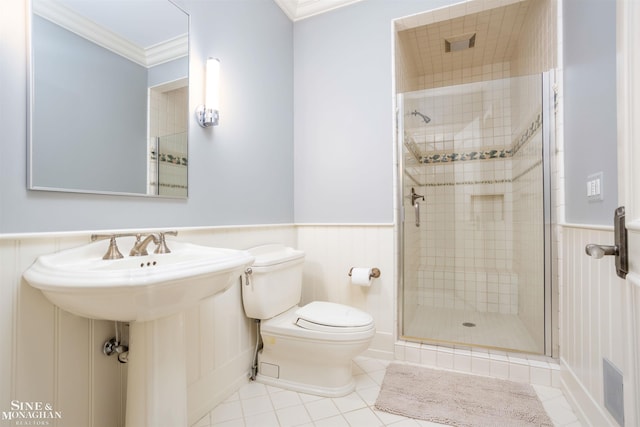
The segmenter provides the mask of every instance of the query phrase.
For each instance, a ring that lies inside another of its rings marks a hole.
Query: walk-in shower
[[[545,354],[548,348],[545,329],[551,320],[545,308],[549,290],[545,275],[551,266],[545,258],[549,217],[548,184],[548,141],[543,137],[548,108],[543,108],[543,75],[533,75],[442,87],[405,93],[398,96],[398,134],[400,146],[403,219],[401,235],[402,245],[402,337],[410,340],[479,346]],[[412,111],[429,111],[430,121],[426,121]]]
[[[465,5],[455,5],[396,20],[395,49],[396,131],[398,166],[398,215],[399,337],[404,340],[447,346],[479,347],[552,356],[557,355],[557,300],[553,277],[551,186],[555,104],[553,73],[544,72],[555,68],[556,0],[503,0],[491,4],[472,0]],[[452,40],[469,40],[474,39],[458,49],[449,48]]]

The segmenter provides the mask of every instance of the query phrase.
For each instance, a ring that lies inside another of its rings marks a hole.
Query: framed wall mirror
[[[28,189],[39,190],[186,198],[188,191],[188,106],[189,16],[169,0],[32,0],[30,17],[29,118]]]

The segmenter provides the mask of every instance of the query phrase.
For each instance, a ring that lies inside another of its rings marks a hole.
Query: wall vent
[[[624,403],[623,380],[623,376],[619,369],[608,360],[603,358],[603,377],[604,399],[605,407],[620,426],[624,426]]]

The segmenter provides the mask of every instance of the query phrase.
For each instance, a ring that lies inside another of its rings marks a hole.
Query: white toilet
[[[363,311],[344,305],[319,301],[300,306],[304,252],[276,244],[249,249],[255,260],[242,285],[242,294],[245,313],[250,318],[261,320],[260,329],[264,348],[258,353],[258,373],[255,379],[262,383],[300,392],[329,397],[343,396],[353,391],[355,386],[352,374],[352,359],[368,347],[375,333],[375,327],[372,317]]]

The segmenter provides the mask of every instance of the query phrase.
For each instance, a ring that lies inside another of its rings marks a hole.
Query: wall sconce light
[[[204,128],[219,125],[219,93],[220,61],[216,58],[208,58],[206,64],[205,98],[205,104],[197,107],[196,114],[199,124]]]

